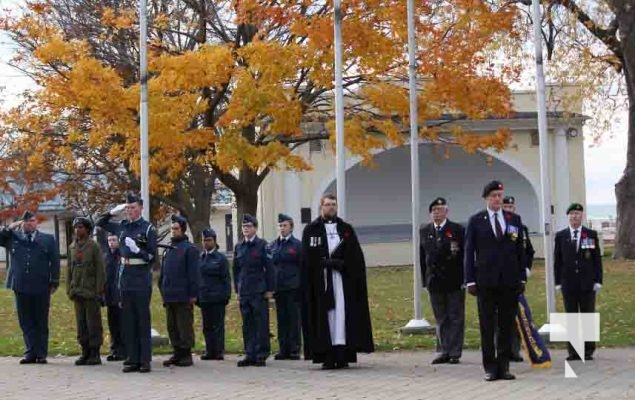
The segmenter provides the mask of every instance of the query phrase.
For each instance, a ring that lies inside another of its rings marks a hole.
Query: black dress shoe
[[[336,367],[335,363],[331,362],[324,362],[322,365],[321,369],[324,370],[331,370],[336,369]]]
[[[515,376],[508,371],[503,371],[505,372],[499,373],[498,379],[507,380],[514,380],[515,378]]]
[[[214,356],[210,354],[206,353],[203,353],[200,358],[200,359],[204,361],[209,360],[213,360],[214,358]]]
[[[266,360],[257,360],[253,362],[252,365],[258,367],[265,367],[266,365]]]
[[[35,363],[38,364],[47,364],[47,359],[45,358],[39,357],[35,359]]]
[[[591,355],[585,355],[585,359],[586,361],[590,361],[594,359],[595,358]]]
[[[450,359],[447,355],[442,355],[437,357],[430,363],[433,364],[441,364],[448,363]]]
[[[577,355],[570,355],[565,359],[568,361],[574,361],[581,360],[581,358]]]
[[[484,378],[485,381],[489,381],[488,382],[497,380],[498,378],[495,374],[491,373],[487,372],[489,373],[485,373]]]
[[[336,363],[336,369],[344,369],[349,368],[349,363],[347,362],[342,362],[340,363]]]
[[[35,364],[36,362],[36,358],[33,358],[28,357],[21,359],[19,362],[19,364]]]
[[[524,360],[522,356],[518,355],[515,355],[510,358],[511,363],[512,362],[523,362]]]
[[[240,359],[237,363],[237,366],[240,367],[245,367],[254,365],[254,363],[256,362],[246,358],[241,360]]]
[[[138,372],[143,373],[147,373],[151,372],[151,368],[150,364],[141,364],[138,369]]]
[[[138,364],[130,364],[123,367],[122,371],[124,373],[136,372],[140,370],[140,365]]]
[[[126,366],[130,366],[136,364],[132,362],[131,361],[127,359],[125,360],[124,361],[122,365]]]
[[[299,360],[301,359],[299,354],[295,354],[293,355],[289,355],[287,359],[290,360]]]
[[[289,357],[288,355],[281,353],[279,353],[274,356],[274,360],[285,360],[289,359]]]
[[[449,364],[459,364],[460,362],[459,358],[457,357],[450,357],[448,361]]]

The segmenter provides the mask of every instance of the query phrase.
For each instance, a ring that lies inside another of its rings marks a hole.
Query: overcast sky
[[[626,126],[627,116],[625,110],[620,117],[620,123],[616,122],[611,128],[612,138],[606,139],[597,147],[585,146],[585,165],[586,181],[587,203],[594,204],[615,203],[614,186],[620,177],[625,166],[627,133]],[[31,81],[16,70],[7,65],[15,47],[10,42],[6,35],[0,34],[0,88],[4,87],[2,94],[4,106],[16,104],[18,100],[17,96],[25,89],[32,86]],[[0,9],[14,6],[20,0],[0,0]]]

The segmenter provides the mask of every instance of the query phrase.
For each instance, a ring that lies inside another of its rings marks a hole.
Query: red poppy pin
[[[448,230],[447,232],[446,230],[446,237],[451,239],[453,236],[452,232]]]
[[[343,234],[344,237],[346,238],[350,237],[351,234],[350,231],[345,231]]]
[[[581,234],[581,238],[586,239],[587,237],[587,233],[584,231],[582,231]]]
[[[504,214],[506,221],[512,220],[511,219],[511,214],[507,213],[504,213]]]
[[[255,251],[251,253],[251,257],[256,258],[257,258],[259,254],[257,254],[259,253]]]
[[[183,249],[179,249],[181,248],[177,249],[177,253],[179,256],[183,256],[185,254],[185,250]]]
[[[290,248],[288,251],[288,253],[292,255],[296,254],[296,252],[294,248]]]

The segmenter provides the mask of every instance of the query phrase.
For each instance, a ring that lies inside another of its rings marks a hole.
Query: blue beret
[[[503,204],[512,205],[516,204],[515,203],[515,197],[513,196],[505,196],[503,199]]]
[[[203,238],[207,239],[208,238],[215,238],[217,237],[216,233],[213,229],[209,228],[205,228],[204,230],[203,228],[202,234]]]
[[[131,193],[128,193],[126,197],[126,203],[129,204],[134,203],[143,204],[143,201],[141,197],[135,194]]]
[[[242,223],[243,225],[248,224],[252,224],[253,226],[257,226],[258,223],[256,218],[253,216],[249,214],[244,214],[242,219]]]
[[[173,223],[178,223],[181,227],[183,231],[185,231],[187,226],[187,220],[183,217],[179,215],[175,214],[174,213],[171,217],[172,224]]]
[[[21,221],[26,221],[30,220],[35,217],[35,214],[34,214],[27,210],[27,211],[24,212],[21,218],[23,220]]]
[[[484,187],[482,195],[483,198],[487,197],[492,191],[499,190],[503,190],[504,188],[502,182],[495,180],[490,182]]]
[[[584,210],[582,205],[578,203],[572,203],[567,209],[566,214],[567,212],[567,216],[571,211],[578,211],[582,212]]]
[[[432,201],[429,205],[429,212],[431,212],[433,207],[436,206],[448,205],[447,204],[447,200],[441,197],[438,197]]]
[[[279,214],[278,215],[278,223],[281,223],[286,221],[293,222],[293,219],[289,216],[281,213]]]

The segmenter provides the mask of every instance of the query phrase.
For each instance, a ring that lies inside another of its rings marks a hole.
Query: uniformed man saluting
[[[151,350],[151,327],[150,304],[152,289],[152,264],[156,259],[157,236],[155,227],[141,217],[143,201],[139,196],[130,194],[126,199],[126,204],[119,205],[103,215],[97,220],[96,225],[119,237],[122,267],[120,279],[120,288],[122,307],[123,329],[128,358],[124,365],[123,372],[150,372]],[[110,222],[111,217],[125,210],[129,218],[118,223]]]
[[[25,343],[24,358],[20,360],[20,364],[46,364],[47,360],[49,331],[48,324],[50,301],[50,296],[55,292],[59,285],[60,263],[58,246],[53,236],[37,230],[37,219],[33,213],[26,211],[20,221],[15,222],[0,230],[0,245],[6,248],[11,255],[6,287],[14,291],[19,322]]]
[[[574,203],[568,207],[567,212],[570,226],[558,232],[555,237],[554,260],[554,266],[556,289],[562,289],[565,313],[595,313],[595,307],[596,295],[602,286],[603,272],[602,262],[597,232],[582,225],[583,209],[582,204]],[[593,360],[593,354],[595,350],[595,342],[585,342],[585,360]],[[568,343],[568,360],[580,360],[582,356],[576,352],[572,345]]]
[[[274,289],[274,270],[266,246],[266,241],[256,236],[257,221],[255,217],[245,213],[242,220],[243,241],[235,246],[233,265],[233,272],[235,291],[239,300],[240,310],[243,322],[243,338],[245,350],[245,357],[237,363],[239,367],[252,366],[266,366],[266,360],[270,354],[269,323],[268,301],[272,298]]]
[[[73,222],[75,233],[75,239],[69,249],[67,287],[67,294],[74,304],[76,319],[78,341],[81,347],[81,356],[75,361],[75,365],[101,365],[100,350],[103,340],[103,331],[101,315],[101,303],[104,298],[106,276],[103,258],[100,247],[90,236],[92,229],[92,223],[88,218],[78,217]]]

